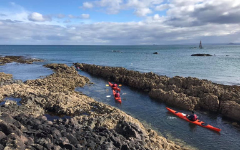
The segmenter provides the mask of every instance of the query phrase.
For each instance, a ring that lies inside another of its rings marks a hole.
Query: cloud
[[[49,17],[43,16],[42,14],[35,12],[31,13],[28,17],[28,19],[31,21],[42,22],[47,21],[51,21],[51,18]]]
[[[215,24],[233,24],[240,23],[240,2],[236,2],[235,0],[220,0],[222,1],[214,0],[204,0],[206,1],[200,0],[173,0],[171,4],[165,4],[158,6],[159,10],[162,7],[168,7],[167,16],[168,20],[166,23],[170,24],[174,26],[196,26],[214,23]]]
[[[88,14],[81,14],[80,16],[70,15],[67,16],[71,19],[89,19],[90,17],[90,15]]]
[[[72,21],[68,19],[69,20],[65,20],[64,23],[70,23]]]
[[[204,43],[213,41],[216,42],[235,42],[239,41],[240,30],[239,25],[232,24],[228,25],[220,24],[210,24],[201,26],[185,27],[173,27],[169,25],[163,24],[164,22],[156,14],[155,16],[159,19],[155,21],[153,20],[149,21],[122,23],[106,22],[87,24],[69,25],[65,27],[53,25],[36,24],[35,22],[22,23],[12,22],[14,21],[0,20],[3,23],[0,27],[0,39],[1,37],[0,44],[91,44],[137,44],[166,44],[193,43],[197,41],[197,44],[201,38]]]
[[[88,14],[81,14],[81,18],[84,19],[89,19],[90,17],[90,15]]]
[[[63,14],[59,14],[55,16],[60,19],[61,19],[66,17],[67,16]]]
[[[76,18],[76,16],[72,15],[68,15],[69,18]]]
[[[4,14],[0,14],[0,16],[3,16],[4,17],[8,15]]]
[[[140,17],[145,16],[151,13],[153,7],[162,3],[164,1],[162,0],[101,0],[97,1],[89,2],[84,2],[82,7],[80,8],[92,8],[94,7],[103,8],[104,11],[108,14],[116,14],[120,12],[122,10],[126,10],[133,9],[134,14],[135,14]]]
[[[163,5],[159,5],[155,7],[155,10],[160,11],[161,11],[171,8],[171,5],[167,4],[161,4]]]
[[[93,4],[89,2],[84,2],[83,4],[83,8],[88,8],[86,9],[93,8]]]
[[[153,12],[148,8],[140,8],[136,10],[135,13],[137,16],[147,16],[145,15],[149,14]]]
[[[92,4],[92,8],[104,9],[109,13],[114,13],[128,9],[132,9],[132,12],[139,16],[143,16],[142,21],[136,22],[103,22],[105,21],[84,24],[73,19],[86,19],[90,18],[90,14],[68,15],[61,14],[53,16],[53,21],[48,20],[52,17],[42,15],[39,13],[33,13],[23,9],[19,9],[8,11],[3,11],[0,13],[5,15],[0,18],[0,44],[74,44],[129,44],[171,44],[198,43],[201,38],[203,43],[212,42],[219,43],[240,42],[240,15],[240,2],[233,0],[223,0],[219,1],[215,0],[169,0],[165,3],[161,0],[126,0],[128,1],[120,0],[115,1],[105,0],[88,2]],[[162,11],[166,12],[166,15],[162,15]],[[64,18],[64,20],[58,20]]]

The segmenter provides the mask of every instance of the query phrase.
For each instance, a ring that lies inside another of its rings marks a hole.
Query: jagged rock
[[[23,63],[32,64],[34,62],[43,62],[43,60],[39,59],[25,58],[27,57],[19,56],[3,56],[5,57],[0,57],[0,65],[5,65],[3,64],[14,62]]]
[[[231,118],[235,120],[240,120],[240,115],[239,117],[240,111],[240,104],[239,104],[234,101],[224,101],[220,103],[220,107],[221,113],[225,115],[227,117]]]
[[[0,133],[0,141],[5,138],[7,137],[1,130]]]
[[[72,91],[77,87],[81,87],[85,85],[85,84],[89,82],[89,79],[78,74],[78,73],[73,66],[71,67],[66,66],[68,65],[62,64],[48,64],[44,66],[52,69],[56,72],[42,79],[30,80],[26,81],[26,85],[27,84],[31,86],[37,86],[44,87],[50,91],[53,92],[65,92]]]
[[[170,143],[164,138],[157,135],[153,137],[149,135],[143,125],[136,119],[117,109],[107,105],[97,102],[93,99],[74,91],[75,87],[90,83],[88,78],[78,75],[74,67],[69,67],[63,64],[51,64],[45,66],[54,69],[55,73],[42,79],[30,80],[24,83],[3,84],[0,88],[0,98],[9,97],[21,98],[21,105],[3,105],[0,109],[2,116],[0,116],[0,138],[0,147],[11,148],[18,146],[23,149],[81,149],[85,148],[98,150],[105,149],[154,149],[178,149],[174,143]],[[48,121],[46,117],[43,117],[44,111],[55,113],[57,115],[66,115],[73,117],[70,119],[59,119],[52,121]],[[147,73],[143,86],[146,86],[150,89],[156,86],[155,84],[149,84],[150,78],[167,82],[168,78],[159,78],[153,73]],[[141,76],[141,73],[129,72],[135,76]],[[168,147],[164,147],[161,145],[168,145]],[[120,71],[125,72],[124,68]],[[98,71],[92,72],[99,73]]]
[[[206,109],[207,110],[211,110],[217,112],[219,108],[219,101],[217,96],[210,93],[211,94],[204,94],[203,98],[201,100],[201,104],[200,104],[202,108]]]
[[[7,140],[6,147],[3,149],[8,150],[14,149],[17,150],[23,150],[25,149],[25,145],[19,136],[13,133],[12,133],[8,135]]]
[[[141,90],[149,92],[149,96],[153,98],[184,109],[191,110],[202,108],[215,112],[220,112],[224,116],[240,121],[239,117],[232,117],[236,114],[231,114],[235,111],[226,111],[229,106],[225,101],[233,101],[236,103],[232,103],[234,110],[240,109],[240,99],[239,101],[240,93],[240,87],[236,86],[231,86],[216,84],[210,81],[206,80],[201,80],[196,78],[188,77],[186,78],[177,76],[172,78],[169,78],[165,76],[160,76],[151,72],[147,73],[141,73],[137,71],[128,70],[124,68],[120,67],[113,67],[101,66],[86,64],[75,63],[74,65],[85,71],[95,75],[110,79]],[[218,111],[221,109],[224,108],[224,111]],[[223,113],[227,112],[228,114]]]

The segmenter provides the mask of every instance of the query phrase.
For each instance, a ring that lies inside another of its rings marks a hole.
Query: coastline
[[[177,76],[171,78],[164,76],[160,76],[151,72],[147,73],[141,73],[137,71],[128,70],[124,68],[120,67],[114,67],[102,66],[87,64],[74,63],[75,66],[91,74],[112,80],[113,81],[120,83],[148,92],[149,96],[159,101],[164,102],[170,105],[187,110],[195,110],[202,109],[210,111],[221,114],[225,117],[232,119],[239,122],[240,120],[240,116],[236,115],[240,113],[240,101],[238,100],[240,93],[240,86],[231,86],[212,83],[211,81],[205,80],[201,80],[197,78],[189,77],[186,78]]]
[[[52,148],[59,149],[59,147],[72,148],[79,148],[88,147],[94,149],[109,149],[118,148],[127,149],[132,148],[139,149],[188,149],[177,145],[163,137],[159,136],[154,130],[145,128],[139,121],[116,108],[96,101],[89,97],[73,90],[77,87],[81,87],[87,84],[91,84],[88,78],[79,75],[73,66],[69,67],[63,64],[49,64],[45,66],[54,70],[54,73],[42,79],[30,80],[23,83],[19,81],[12,80],[11,75],[2,73],[1,76],[0,96],[2,100],[5,97],[13,97],[22,99],[22,105],[17,105],[12,101],[6,101],[4,105],[1,108],[0,126],[8,129],[0,132],[4,140],[0,145],[0,147],[17,148],[15,147],[26,148]],[[49,121],[43,116],[47,111],[59,115],[71,116],[71,119],[58,119],[53,121]],[[90,135],[86,133],[91,133]]]

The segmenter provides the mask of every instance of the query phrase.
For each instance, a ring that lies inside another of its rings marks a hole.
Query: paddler
[[[198,117],[197,116],[194,112],[193,110],[191,115],[187,115],[187,118],[191,121],[196,121]]]
[[[120,93],[117,91],[116,90],[115,97],[120,97]]]
[[[117,86],[116,82],[115,85],[114,83],[112,87],[117,87]]]

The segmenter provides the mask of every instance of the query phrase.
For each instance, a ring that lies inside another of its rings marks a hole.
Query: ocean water
[[[204,45],[204,49],[193,48],[198,45],[166,45],[162,46],[158,45],[144,46],[7,46],[2,45],[0,48],[0,55],[4,56],[9,55],[19,55],[34,58],[44,59],[44,62],[37,62],[33,64],[26,64],[10,63],[0,67],[0,72],[11,73],[15,79],[27,80],[39,78],[51,74],[51,70],[42,66],[43,64],[52,63],[64,63],[70,66],[75,62],[109,66],[125,67],[125,68],[142,72],[153,72],[161,75],[165,75],[170,77],[179,76],[188,77],[188,76],[211,80],[212,82],[231,85],[240,85],[240,45]],[[149,98],[147,94],[128,87],[123,85],[121,95],[124,102],[120,105],[113,100],[112,94],[110,88],[106,87],[107,81],[104,79],[89,75],[88,73],[80,71],[79,74],[89,77],[94,85],[75,89],[92,97],[96,100],[113,106],[122,110],[150,126],[164,136],[175,141],[187,144],[195,147],[199,149],[239,149],[240,145],[240,130],[232,125],[231,122],[223,118],[219,115],[203,111],[196,111],[200,119],[214,126],[221,128],[222,130],[219,134],[198,126],[195,126],[168,113],[166,109],[166,105],[155,100]],[[210,57],[194,57],[190,54],[205,53],[214,55]],[[190,113],[187,111],[176,108],[172,108],[178,111]],[[152,54],[157,51],[159,54]]]
[[[47,63],[65,63],[70,65],[76,62],[100,65],[124,67],[128,69],[136,70],[142,72],[153,72],[161,75],[165,75],[171,77],[178,76],[189,77],[187,76],[196,77],[202,79],[207,79],[217,83],[232,85],[240,85],[240,45],[208,45],[204,46],[204,49],[192,48],[197,45],[166,45],[162,46],[158,45],[144,46],[7,46],[2,45],[0,48],[0,55],[20,55],[28,57],[33,57],[45,59]],[[195,57],[190,54],[205,53],[214,55],[210,57]],[[153,54],[154,52],[158,52],[158,54]]]

